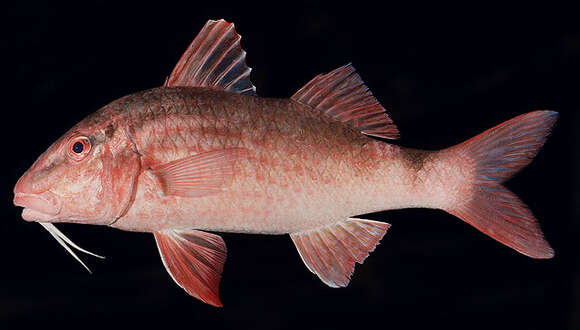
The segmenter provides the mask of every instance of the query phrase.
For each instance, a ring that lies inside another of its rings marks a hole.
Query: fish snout
[[[22,175],[16,184],[14,188],[14,193],[25,193],[29,194],[33,193],[38,194],[48,190],[52,185],[54,181],[55,174],[59,174],[58,168],[53,166],[41,169],[36,169],[37,166],[33,165],[31,168]]]
[[[20,206],[26,208],[23,210],[22,217],[28,221],[47,221],[53,218],[60,213],[62,206],[56,195],[48,191],[39,194],[35,194],[16,192],[13,201],[16,206]]]
[[[62,206],[60,201],[55,194],[49,191],[52,181],[48,176],[48,170],[35,170],[34,164],[33,167],[24,173],[20,178],[14,187],[14,197],[13,201],[14,205],[24,207],[22,217],[28,221],[48,221],[60,213]]]
[[[15,195],[26,192],[27,193],[31,193],[33,192],[32,187],[30,175],[30,171],[27,171],[20,177],[15,186],[13,191]]]

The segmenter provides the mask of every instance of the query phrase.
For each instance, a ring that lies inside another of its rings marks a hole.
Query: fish
[[[161,86],[120,97],[84,118],[50,146],[19,179],[14,188],[14,205],[24,208],[21,215],[25,221],[38,222],[88,270],[74,250],[102,257],[79,247],[55,227],[55,222],[100,225],[127,231],[152,233],[163,264],[173,281],[190,295],[208,304],[220,307],[219,286],[227,252],[226,245],[219,232],[274,235],[289,235],[307,269],[329,287],[344,287],[348,285],[355,269],[377,246],[391,225],[385,222],[367,219],[360,215],[379,211],[409,208],[426,208],[443,210],[466,222],[493,239],[531,258],[546,259],[555,256],[531,210],[502,184],[531,162],[545,142],[558,118],[558,112],[546,110],[531,111],[504,122],[462,143],[440,150],[422,150],[403,147],[394,143],[399,137],[399,129],[350,64],[316,76],[288,99],[259,97],[252,83],[240,37],[233,24],[222,20],[208,20]]]

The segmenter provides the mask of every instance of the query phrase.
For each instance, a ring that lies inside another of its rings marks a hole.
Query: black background
[[[24,2],[6,7],[1,24],[3,149],[3,184],[5,195],[0,225],[2,262],[0,277],[0,324],[68,325],[98,327],[126,324],[144,327],[155,324],[193,328],[310,329],[366,328],[529,329],[580,329],[580,264],[578,260],[579,175],[580,28],[573,8],[519,7],[510,8],[480,4],[467,7],[376,6],[360,2],[313,7],[297,3],[265,7],[253,2],[218,8],[217,1],[184,4],[164,2],[65,4]],[[39,154],[72,125],[110,101],[133,92],[161,85],[191,40],[209,18],[235,21],[259,95],[271,97],[288,97],[315,75],[352,62],[371,90],[389,111],[402,133],[401,145],[432,150],[453,145],[516,115],[536,109],[558,110],[561,116],[554,133],[534,162],[506,184],[530,206],[557,254],[552,260],[532,260],[499,244],[451,215],[436,210],[396,210],[370,216],[394,224],[377,249],[356,272],[348,289],[329,289],[304,267],[288,236],[223,235],[229,251],[221,286],[222,310],[200,303],[177,287],[163,268],[151,234],[125,232],[103,227],[71,225],[58,226],[82,246],[108,257],[105,261],[83,256],[95,273],[89,276],[38,224],[21,221],[20,210],[12,205],[12,186]]]

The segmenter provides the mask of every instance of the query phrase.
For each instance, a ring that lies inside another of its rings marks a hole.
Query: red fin
[[[317,76],[293,95],[292,99],[301,103],[309,105],[323,113],[342,122],[367,135],[375,136],[388,139],[395,139],[399,138],[398,130],[383,108],[364,84],[352,65],[348,64],[329,73]]]
[[[222,238],[216,235],[196,230],[185,231],[175,230],[169,230],[161,232],[155,232],[154,235],[164,266],[176,283],[192,296],[212,306],[223,307],[219,297],[219,284],[224,263],[226,259],[226,247]]]
[[[234,25],[223,20],[214,21],[209,20],[182,56],[171,74],[166,81],[165,86],[215,87],[241,94],[255,95],[255,88],[249,79],[251,70],[245,63],[245,52],[240,45],[240,35],[234,30]]]
[[[246,150],[241,148],[232,148],[223,150],[207,152],[176,160],[158,167],[151,168],[151,172],[159,177],[163,187],[165,194],[183,197],[198,197],[205,196],[221,192],[226,187],[229,185],[232,179],[235,165],[242,155],[246,155]]]
[[[554,252],[544,238],[537,221],[523,202],[501,184],[525,166],[530,163],[544,143],[557,119],[557,113],[550,111],[534,111],[517,117],[503,123],[463,143],[448,149],[462,154],[473,161],[475,165],[475,171],[473,181],[473,193],[471,198],[467,203],[447,211],[472,225],[487,235],[525,255],[535,258],[550,258],[554,256]]]
[[[346,287],[354,270],[355,262],[362,264],[364,260],[374,249],[391,225],[385,223],[367,220],[350,219],[314,230],[290,234],[303,261],[311,272],[315,273],[324,283],[331,287]]]

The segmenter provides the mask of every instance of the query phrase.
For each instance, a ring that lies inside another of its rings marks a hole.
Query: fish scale
[[[326,192],[340,189],[351,172],[373,173],[382,162],[368,162],[373,151],[368,145],[377,147],[381,144],[344,126],[316,115],[309,107],[287,100],[256,98],[210,90],[183,88],[160,88],[132,97],[153,100],[142,111],[153,111],[154,115],[141,116],[133,113],[128,116],[128,127],[145,164],[166,163],[183,157],[193,152],[198,153],[214,149],[234,148],[242,146],[250,150],[250,158],[241,160],[242,166],[238,166],[239,172],[225,194],[211,196],[187,205],[179,198],[173,200],[174,205],[169,205],[166,197],[155,200],[136,198],[128,214],[116,222],[114,226],[144,229],[136,224],[149,220],[146,214],[157,214],[147,210],[154,208],[179,209],[179,214],[167,215],[172,218],[172,226],[208,229],[221,222],[220,230],[251,232],[252,227],[241,227],[237,209],[227,210],[227,200],[239,200],[249,192],[262,196],[262,200],[256,198],[251,203],[264,206],[252,217],[263,218],[260,214],[277,211],[267,209],[272,199],[292,198],[294,189],[300,188],[319,192],[313,196],[298,194],[294,197],[296,204],[302,204],[311,199],[319,201],[335,195]],[[290,212],[295,208],[289,208],[284,218],[295,218],[300,224],[310,219],[311,227],[319,226],[322,215]],[[291,122],[303,121],[301,141],[293,140],[294,131],[283,127],[291,127]],[[287,233],[283,223],[272,223],[272,228],[256,228],[260,232],[270,232]],[[158,190],[155,180],[144,180],[142,191]],[[197,209],[209,210],[215,204],[221,204],[218,214]],[[298,164],[304,177],[300,180],[292,164]],[[209,98],[214,100],[210,110],[201,106]],[[165,125],[175,121],[181,123],[186,129]],[[198,143],[191,144],[181,137],[182,132]],[[152,224],[150,228],[144,228],[151,231],[166,229]],[[244,104],[232,113],[230,104]],[[295,116],[283,116],[279,114],[293,110]],[[166,100],[181,99],[176,105],[167,103]],[[223,122],[215,132],[211,132],[216,122]],[[141,122],[133,125],[132,118],[138,118]],[[324,188],[316,187],[322,183],[330,187]],[[154,104],[161,98],[163,106]],[[307,209],[320,209],[313,204]],[[262,109],[268,109],[261,119]],[[192,109],[204,114],[197,116]],[[273,190],[278,190],[277,197],[273,196]],[[135,107],[131,110],[139,113],[139,108]],[[370,211],[366,207],[356,211]],[[320,138],[333,135],[334,139]],[[316,149],[315,153],[309,152],[309,148]],[[366,161],[356,161],[359,156]],[[200,218],[206,212],[207,219]],[[350,198],[357,199],[350,192]],[[264,178],[260,173],[268,173]],[[197,214],[193,220],[191,214]],[[330,200],[322,204],[330,204]],[[227,218],[231,224],[226,223]]]

